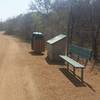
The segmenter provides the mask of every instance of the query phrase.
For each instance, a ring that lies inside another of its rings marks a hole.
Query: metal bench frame
[[[76,68],[80,68],[81,70],[81,80],[83,83],[84,76],[83,78],[84,74],[84,69],[88,62],[88,60],[90,60],[92,56],[92,50],[86,48],[80,47],[76,45],[72,44],[69,48],[68,52],[69,52],[70,55],[73,54],[77,55],[77,59],[78,61],[81,57],[82,58],[86,60],[84,65],[81,64],[75,60],[70,57],[66,55],[59,55],[60,57],[61,58],[67,62],[67,68],[69,72],[69,64],[72,65],[73,69],[73,74],[76,75],[75,72]]]

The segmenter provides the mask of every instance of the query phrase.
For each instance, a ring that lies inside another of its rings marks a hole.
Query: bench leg
[[[83,83],[84,75],[84,70],[85,69],[81,68],[81,80]]]
[[[69,63],[67,61],[67,69],[69,72]]]
[[[73,67],[73,73],[75,76],[75,67]]]
[[[87,59],[85,62],[85,67],[87,65],[88,61]]]

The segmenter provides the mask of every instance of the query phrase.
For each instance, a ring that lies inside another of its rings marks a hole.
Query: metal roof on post
[[[67,35],[61,34],[57,36],[47,41],[47,43],[52,44],[53,44],[63,39],[63,38],[67,37]]]

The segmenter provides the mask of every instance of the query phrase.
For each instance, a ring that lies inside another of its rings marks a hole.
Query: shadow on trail
[[[51,65],[64,65],[64,62],[62,61],[58,61],[50,60],[48,57],[48,55],[45,59],[48,64]]]
[[[77,87],[88,87],[94,92],[96,92],[94,88],[93,90],[93,87],[91,85],[84,81],[84,82],[81,81],[78,76],[74,76],[71,71],[69,71],[65,68],[59,68],[59,69],[71,82]]]
[[[43,56],[44,54],[43,53],[39,53],[34,51],[31,51],[28,53],[34,56]]]

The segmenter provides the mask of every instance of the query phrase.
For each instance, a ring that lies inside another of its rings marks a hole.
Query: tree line
[[[95,59],[97,59],[97,56],[100,55],[99,53],[100,51],[100,12],[100,0],[34,0],[30,5],[29,7],[30,9],[28,13],[26,14],[22,14],[16,17],[9,19],[4,22],[0,22],[0,29],[5,30],[6,30],[6,34],[16,35],[17,36],[25,40],[29,41],[31,38],[31,36],[32,32],[37,31],[44,33],[46,40],[51,38],[59,34],[64,33],[68,33],[69,42],[71,43],[73,41],[78,45],[89,48],[92,48],[95,54]]]
[[[99,59],[100,62],[100,11],[99,13],[100,9],[100,0],[71,0],[70,13],[69,29],[70,37],[69,35],[71,42],[74,41],[79,45],[87,48],[91,48],[93,51],[94,55],[94,59],[97,60]]]
[[[13,18],[9,19],[2,23],[2,27],[1,29],[6,31],[6,34],[12,35],[16,35],[24,39],[25,40],[30,40],[32,32],[35,31],[43,32],[45,35],[46,39],[50,39],[52,37],[56,35],[67,31],[68,16],[68,12],[67,8],[68,10],[67,0],[57,0],[53,1],[49,0],[35,0],[35,4],[33,1],[30,5],[29,8],[30,9],[28,13],[26,14],[20,14],[20,15]]]

